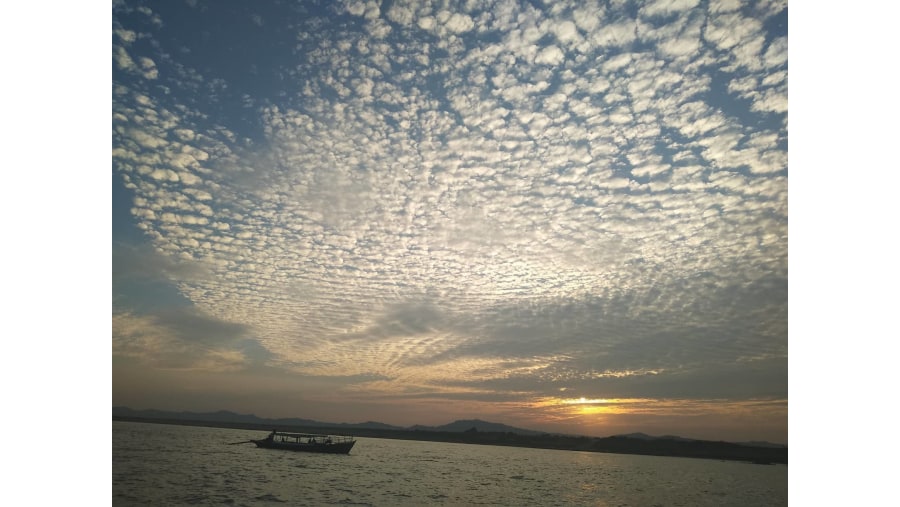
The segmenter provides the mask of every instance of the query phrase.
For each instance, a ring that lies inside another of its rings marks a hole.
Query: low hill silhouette
[[[428,426],[416,425],[407,429],[417,431],[452,432],[470,432],[474,431],[483,432],[499,432],[504,433],[508,432],[516,434],[527,435],[540,435],[542,432],[518,428],[499,423],[489,422],[477,419],[459,420],[440,426]]]

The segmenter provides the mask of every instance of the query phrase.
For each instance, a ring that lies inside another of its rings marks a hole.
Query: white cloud
[[[345,9],[351,14],[357,16],[363,16],[366,10],[366,3],[362,1],[354,1],[346,2],[345,0]]]
[[[124,43],[129,44],[134,42],[137,37],[135,32],[130,30],[119,29],[115,29],[114,32]]]
[[[767,112],[786,113],[788,109],[788,100],[786,92],[774,89],[768,89],[754,97],[754,100],[750,110],[756,111]]]
[[[700,0],[654,0],[645,5],[641,9],[641,14],[648,16],[653,16],[674,14],[683,12],[694,8],[698,5]]]
[[[593,32],[600,26],[604,16],[604,11],[603,7],[593,6],[594,7],[582,6],[574,11],[572,17],[576,25],[582,30],[589,33]]]
[[[691,56],[696,55],[700,48],[700,41],[696,38],[679,38],[677,39],[672,39],[662,42],[659,47],[662,53],[671,56]]]
[[[710,13],[729,12],[736,11],[740,9],[742,5],[741,0],[710,0],[708,9]]]
[[[376,39],[384,39],[389,34],[392,29],[390,25],[382,19],[375,17],[365,26],[369,34]]]
[[[765,63],[767,67],[776,67],[782,65],[787,62],[788,54],[788,43],[786,37],[780,37],[769,44],[764,56]]]
[[[200,184],[202,180],[197,176],[187,171],[183,171],[178,173],[178,180],[187,185],[195,185]]]
[[[578,42],[581,38],[576,27],[575,23],[569,20],[565,20],[553,24],[551,30],[562,43],[569,45],[573,45]]]
[[[451,32],[456,33],[462,33],[470,31],[474,26],[474,22],[471,17],[465,14],[457,13],[452,13],[444,23],[445,27]]]
[[[535,58],[535,63],[542,64],[556,65],[565,60],[565,54],[556,46],[552,45],[542,49]]]
[[[435,22],[434,18],[429,16],[425,16],[418,19],[417,23],[419,27],[424,30],[431,30],[435,26]]]
[[[765,40],[762,35],[758,35],[742,40],[739,44],[732,48],[732,52],[738,66],[746,68],[752,71],[762,68],[761,55]]]
[[[147,148],[158,148],[167,145],[167,141],[143,130],[135,129],[131,129],[130,134],[133,140],[140,145]]]
[[[120,46],[116,46],[114,50],[116,62],[119,68],[124,70],[133,72],[137,70],[137,66],[124,47]]]
[[[394,3],[387,12],[386,16],[389,20],[402,25],[409,26],[412,24],[414,17],[413,11],[407,6]]]
[[[648,164],[632,169],[632,174],[638,177],[653,177],[661,174],[669,170],[671,166],[667,164]]]
[[[597,46],[606,47],[626,47],[635,41],[637,37],[636,32],[637,26],[634,21],[623,21],[615,24],[602,26],[599,30],[594,31],[591,37],[592,42]]]
[[[366,6],[366,11],[364,17],[369,20],[377,19],[381,16],[380,8],[379,4],[374,1],[370,0]]]
[[[139,60],[141,68],[143,72],[143,76],[147,79],[157,79],[158,75],[158,71],[156,67],[155,63],[151,58],[141,57]]]
[[[602,67],[605,73],[611,73],[623,68],[632,62],[632,56],[628,53],[621,53],[603,62]]]
[[[708,41],[716,45],[719,49],[726,50],[731,49],[746,40],[750,40],[754,35],[759,33],[762,27],[759,21],[745,17],[740,14],[735,12],[726,14],[710,16],[704,31],[704,38]]]

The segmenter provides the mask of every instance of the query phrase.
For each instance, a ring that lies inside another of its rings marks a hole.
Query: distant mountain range
[[[536,431],[518,428],[499,423],[488,422],[476,419],[470,420],[459,420],[440,426],[428,426],[416,425],[407,429],[417,431],[456,432],[465,432],[469,431],[488,432],[513,433],[523,435],[539,435],[546,432]]]
[[[468,420],[459,420],[440,426],[430,426],[416,425],[408,428],[371,421],[360,423],[335,423],[296,418],[262,418],[252,414],[240,414],[224,410],[213,412],[198,413],[184,411],[178,412],[155,410],[156,409],[138,410],[119,406],[112,409],[113,417],[178,420],[204,422],[219,422],[261,425],[327,427],[350,429],[369,429],[448,432],[463,432],[467,431],[512,433],[524,435],[539,435],[545,432],[517,428],[503,424],[484,421],[476,419]]]
[[[206,412],[200,413],[185,411],[178,412],[157,410],[153,409],[139,410],[119,406],[112,409],[113,417],[178,420],[205,422],[217,422],[262,425],[289,426],[300,426],[373,429],[406,429],[399,427],[377,422],[368,422],[351,424],[347,423],[331,423],[299,418],[280,418],[276,419],[262,418],[252,414],[240,414],[224,410],[213,412]]]
[[[629,438],[648,441],[661,440],[666,440],[686,442],[698,441],[695,439],[690,439],[672,435],[656,436],[652,436],[639,432],[620,435],[615,435],[615,437],[625,438]],[[734,442],[740,445],[755,447],[778,448],[787,448],[787,445],[756,441],[752,441],[748,442]]]
[[[350,430],[385,430],[415,432],[436,432],[459,433],[469,432],[492,433],[508,433],[525,436],[547,435],[547,432],[537,431],[513,427],[505,424],[490,422],[477,419],[459,420],[440,426],[415,425],[410,427],[401,427],[373,421],[358,423],[332,423],[299,418],[262,418],[252,414],[240,414],[224,410],[200,413],[184,411],[179,412],[150,409],[142,410],[134,410],[127,407],[118,406],[112,408],[112,417],[117,418],[126,418],[194,422],[224,423],[250,425],[263,427],[274,426],[293,426],[327,428]],[[623,438],[644,441],[699,442],[695,440],[671,435],[653,436],[638,432],[614,436],[609,438]],[[743,446],[787,449],[785,445],[766,442],[738,442]]]

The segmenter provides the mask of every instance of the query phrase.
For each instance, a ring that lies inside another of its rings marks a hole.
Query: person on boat
[[[276,430],[272,430],[272,432],[268,435],[267,440],[272,441],[274,440],[274,437],[276,433]]]

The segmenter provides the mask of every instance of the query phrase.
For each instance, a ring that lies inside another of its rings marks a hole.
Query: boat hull
[[[348,454],[355,444],[356,441],[328,443],[304,443],[286,442],[274,441],[266,439],[262,440],[251,440],[259,448],[284,450],[300,452],[330,453],[335,454]]]

